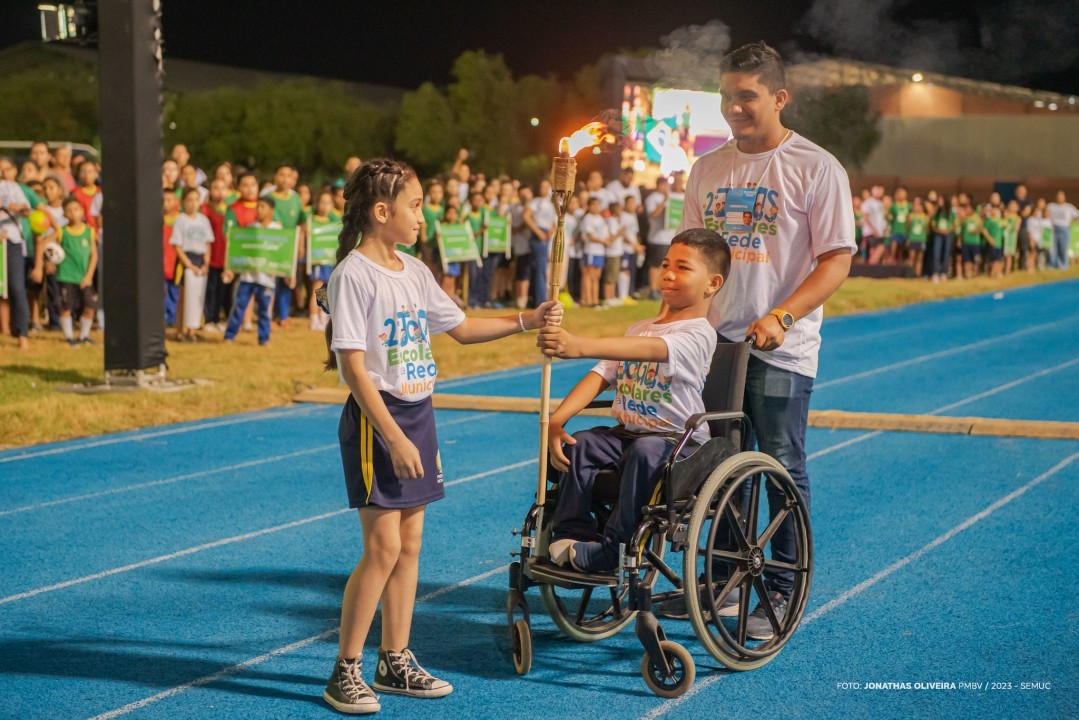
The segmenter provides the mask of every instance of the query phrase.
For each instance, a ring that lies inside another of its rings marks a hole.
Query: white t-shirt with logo
[[[584,254],[590,256],[605,256],[607,245],[591,240],[589,236],[606,239],[610,237],[610,229],[606,219],[602,215],[587,213],[580,220],[579,231],[584,243]]]
[[[626,197],[635,197],[638,207],[640,207],[641,201],[641,197],[640,188],[635,185],[626,186],[622,184],[620,180],[615,180],[606,185],[606,192],[608,200],[612,202],[617,200],[624,205]]]
[[[660,192],[654,191],[645,199],[645,210],[649,220],[649,231],[648,244],[669,246],[676,233],[674,229],[665,229],[666,211],[662,212],[656,217],[651,216],[659,207],[667,201],[668,197]]]
[[[1058,227],[1070,227],[1071,223],[1079,217],[1079,211],[1072,203],[1054,203],[1047,204],[1047,210],[1051,224]]]
[[[740,152],[733,140],[700,158],[691,171],[687,185],[683,223],[679,231],[703,226],[723,234],[732,248],[732,265],[729,279],[713,301],[708,317],[721,336],[731,340],[742,340],[750,324],[768,314],[799,287],[812,271],[820,254],[840,249],[856,252],[852,199],[846,171],[830,153],[795,133],[773,151],[753,155]],[[770,352],[753,350],[754,355],[767,363],[809,377],[816,377],[823,309],[817,308],[787,331],[782,347]],[[729,188],[754,188],[759,181],[754,200],[752,232],[726,233],[723,216],[715,214],[716,197],[725,197]]]
[[[701,318],[659,324],[660,316],[636,322],[626,331],[625,336],[661,337],[667,345],[668,357],[666,362],[618,361],[603,360],[591,370],[612,385],[617,393],[612,410],[613,417],[630,431],[642,433],[665,433],[680,434],[684,432],[686,420],[693,414],[704,412],[702,393],[717,341],[717,334],[707,319]],[[703,442],[709,438],[708,425],[704,424],[694,433],[693,440]]]
[[[421,260],[398,251],[396,255],[405,266],[399,271],[388,270],[354,250],[334,269],[328,284],[328,300],[333,327],[330,351],[364,350],[365,368],[379,390],[409,402],[421,400],[433,392],[437,370],[430,343],[432,336],[454,329],[465,320],[465,315],[436,282],[431,272]]]
[[[623,211],[620,218],[622,226],[625,230],[624,244],[623,249],[624,254],[630,254],[635,252],[634,244],[639,243],[639,222],[636,214]]]
[[[608,217],[607,222],[609,230],[609,236],[615,239],[605,248],[605,253],[606,257],[615,257],[620,258],[623,254],[623,234],[624,227],[621,219],[621,215]]]
[[[872,197],[863,201],[861,209],[863,217],[862,224],[862,232],[865,237],[885,238],[889,235],[889,228],[886,218],[886,212],[882,201]]]
[[[180,246],[185,253],[193,253],[204,254],[209,252],[209,243],[214,242],[214,235],[208,218],[203,213],[198,213],[194,216],[189,216],[185,213],[181,213],[174,221],[170,244]]]
[[[529,202],[529,207],[533,214],[533,221],[538,228],[549,231],[557,225],[557,212],[554,205],[550,197],[538,197]]]

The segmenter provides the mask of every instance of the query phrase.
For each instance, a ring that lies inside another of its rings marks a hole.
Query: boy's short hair
[[[773,94],[786,87],[785,71],[782,59],[777,51],[762,41],[758,41],[738,48],[726,55],[722,60],[720,66],[720,75],[730,72],[736,72],[759,76],[760,82],[768,87],[769,91]]]
[[[276,204],[272,196],[268,195],[258,197],[258,202],[265,203],[270,207],[275,209]]]
[[[599,197],[596,195],[591,195],[588,200],[586,204],[590,205],[594,202],[598,204],[599,203],[601,202]]]
[[[188,187],[183,190],[181,197],[181,201],[185,201],[188,196],[192,194],[200,194],[198,188],[194,187]]]
[[[692,228],[677,234],[672,240],[672,244],[680,243],[697,249],[703,256],[710,270],[722,276],[725,281],[728,277],[731,264],[731,254],[729,244],[716,232],[703,228]]]
[[[235,185],[238,187],[244,179],[249,177],[255,180],[256,184],[258,184],[257,176],[253,173],[249,172],[241,172],[235,179]]]
[[[81,204],[78,198],[74,195],[68,195],[64,200],[62,204],[63,209],[67,210],[66,209],[71,203],[79,204],[81,209]]]

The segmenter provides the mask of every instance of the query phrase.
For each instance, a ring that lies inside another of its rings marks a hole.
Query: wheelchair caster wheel
[[[532,649],[530,628],[528,623],[522,619],[517,619],[512,628],[513,650],[513,660],[516,671],[519,675],[525,675],[530,671],[532,659]]]
[[[656,667],[651,660],[647,652],[643,655],[641,663],[641,673],[645,683],[656,696],[667,698],[674,698],[683,695],[692,685],[695,679],[695,664],[689,652],[679,644],[671,641],[663,640],[660,644],[664,657],[672,672],[671,677],[664,677],[662,670]]]

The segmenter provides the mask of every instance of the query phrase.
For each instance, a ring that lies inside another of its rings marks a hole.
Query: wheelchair
[[[516,535],[520,535],[519,559],[511,563],[506,608],[514,667],[520,675],[528,674],[532,660],[531,616],[525,592],[537,585],[545,609],[559,630],[578,642],[593,642],[612,637],[633,622],[644,652],[639,668],[645,683],[657,696],[671,698],[684,694],[695,680],[695,663],[685,647],[668,639],[652,610],[653,604],[683,598],[696,637],[711,656],[731,671],[753,670],[773,660],[796,630],[804,614],[812,582],[813,548],[809,511],[791,477],[777,460],[765,454],[746,450],[754,431],[742,408],[750,344],[719,341],[702,391],[706,412],[691,416],[664,469],[657,504],[645,506],[643,518],[628,544],[620,546],[617,568],[610,573],[584,573],[549,561],[550,523],[557,501],[557,486],[551,487],[542,506],[534,502]],[[606,469],[596,477],[592,508],[598,527],[602,528],[617,497],[619,473]],[[793,585],[784,616],[778,617],[765,584],[765,571],[793,574]],[[755,593],[772,629],[772,639],[755,641],[747,636],[751,597]],[[794,557],[774,558],[771,545],[776,532],[784,522],[794,535]],[[679,457],[701,424],[708,423],[710,438],[685,457]],[[734,590],[739,591],[736,617],[721,617],[719,609]],[[680,574],[664,560],[667,551],[683,554]],[[771,514],[765,519],[760,516],[762,490],[768,495]],[[660,575],[674,588],[654,593]],[[609,407],[609,401],[596,401],[590,407]],[[552,467],[549,478],[558,477]]]

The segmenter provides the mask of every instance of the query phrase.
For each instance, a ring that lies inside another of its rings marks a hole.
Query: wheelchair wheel
[[[557,627],[568,636],[579,642],[593,642],[609,638],[617,634],[634,620],[636,613],[628,610],[628,584],[620,589],[615,587],[585,587],[573,589],[560,588],[547,584],[541,584],[540,594],[549,615]],[[650,542],[650,549],[658,557],[662,559],[666,544],[665,535],[653,536]],[[658,570],[651,566],[644,574],[642,582],[649,587],[653,586],[658,577]]]
[[[664,677],[662,671],[655,666],[647,652],[643,655],[640,668],[642,677],[645,683],[656,696],[667,698],[674,698],[683,695],[692,685],[695,679],[695,664],[689,652],[680,644],[665,640],[659,643],[666,660],[672,671],[672,677]]]
[[[516,672],[520,675],[526,675],[530,671],[532,660],[532,648],[530,628],[528,623],[523,619],[517,619],[512,629],[513,649],[513,661]]]
[[[812,581],[813,551],[809,512],[793,480],[779,462],[764,453],[744,452],[725,460],[703,484],[691,514],[683,571],[688,589],[702,575],[706,586],[716,588],[711,594],[688,590],[685,594],[689,618],[701,643],[715,659],[733,671],[751,670],[765,665],[775,657],[797,629],[805,610]],[[782,618],[775,611],[765,584],[765,574],[783,570],[793,575],[793,588]],[[773,637],[754,641],[747,633],[752,598],[764,611]],[[772,539],[781,525],[787,525],[795,540],[795,555],[777,560]],[[737,589],[739,593],[736,612],[731,608],[731,617],[720,617],[717,611],[731,592]],[[760,518],[762,489],[767,493],[773,516]]]

